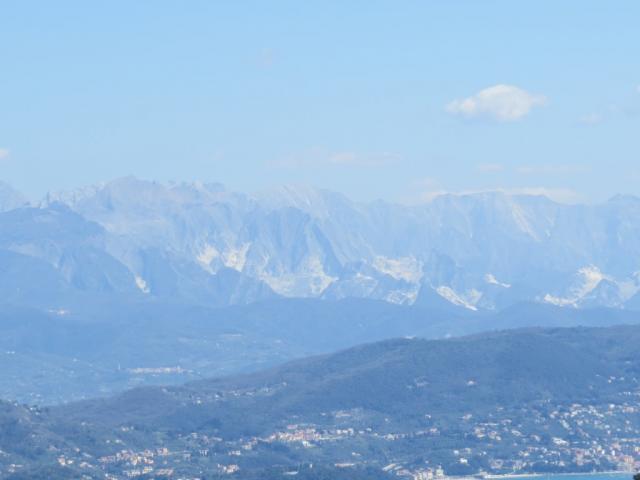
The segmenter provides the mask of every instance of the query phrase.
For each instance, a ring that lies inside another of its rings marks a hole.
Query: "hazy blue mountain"
[[[441,308],[418,306],[401,306],[382,301],[356,298],[333,300],[280,298],[221,308],[189,305],[135,295],[118,301],[108,294],[93,294],[76,299],[71,309],[48,309],[0,304],[0,360],[4,367],[0,376],[0,398],[42,405],[113,394],[138,385],[176,384],[195,379],[251,371],[296,358],[335,351],[359,344],[397,337],[446,338],[495,329],[538,326],[555,327],[616,325],[640,323],[640,314],[634,311],[608,308],[576,309],[538,303],[519,303],[497,313],[490,314],[457,308],[446,302]],[[68,295],[65,284],[61,282],[60,291],[51,292],[52,302],[59,295]]]
[[[65,309],[79,296],[96,293],[125,294],[137,294],[134,277],[127,268],[105,250],[105,234],[103,228],[61,205],[48,208],[24,207],[0,213],[0,263],[4,266],[0,271],[0,281],[5,285],[3,301],[55,309]]]
[[[91,401],[58,408],[62,412],[80,421],[99,420],[115,427],[132,421],[153,424],[155,428],[177,428],[190,431],[207,415],[221,419],[220,431],[235,434],[239,430],[253,430],[254,435],[264,433],[263,428],[272,428],[288,417],[299,415],[315,416],[327,412],[360,409],[411,417],[417,412],[460,415],[472,411],[479,412],[497,405],[508,408],[541,402],[562,403],[570,402],[601,403],[620,394],[625,388],[638,389],[640,380],[635,377],[640,365],[640,355],[636,348],[640,335],[640,326],[600,328],[511,330],[444,340],[396,339],[354,347],[337,353],[298,360],[272,369],[242,376],[200,381],[172,388],[149,388],[132,391],[109,399]],[[255,395],[216,398],[215,393],[256,391]],[[612,376],[629,376],[629,385],[618,385],[608,381]],[[241,424],[226,416],[244,415],[255,423]],[[271,387],[271,392],[257,393],[262,387]],[[201,403],[184,400],[200,398]]]
[[[28,205],[29,203],[28,199],[23,195],[4,182],[0,181],[0,212],[10,210],[24,206]]]
[[[184,283],[181,295],[203,283],[200,275],[213,276],[222,269],[231,269],[243,274],[243,282],[254,281],[250,295],[227,294],[228,304],[254,301],[268,296],[334,298],[357,297],[379,299],[400,304],[439,304],[438,297],[466,309],[498,310],[518,302],[536,301],[570,307],[595,306],[623,307],[640,289],[640,199],[621,195],[599,205],[563,205],[541,196],[509,195],[502,192],[439,196],[424,206],[400,206],[379,201],[367,204],[355,203],[339,193],[293,185],[251,195],[227,192],[218,184],[183,183],[165,185],[129,177],[74,192],[50,194],[42,205],[61,203],[106,230],[105,250],[129,269],[141,291],[155,295]]]
[[[155,423],[156,427],[175,420],[175,409],[181,410],[188,417],[190,409],[200,416],[203,407],[185,405],[184,398],[210,398],[206,407],[213,413],[224,411],[263,416],[267,425],[275,417],[361,408],[390,413],[424,412],[458,414],[494,406],[513,407],[526,403],[595,401],[601,403],[621,393],[621,388],[639,389],[640,354],[635,346],[640,339],[640,326],[618,326],[605,328],[519,329],[439,340],[395,339],[362,345],[336,353],[297,360],[272,369],[240,376],[194,382],[178,387],[141,389],[108,399],[91,401],[59,409],[79,419],[99,418],[110,424],[119,425],[134,417]],[[278,387],[272,392],[247,396],[241,399],[215,399],[210,397],[214,392],[247,391],[268,386]],[[607,380],[627,374],[629,378],[622,386]],[[420,378],[427,388],[406,388]],[[246,428],[226,419],[225,429]],[[128,400],[137,401],[155,396],[162,401],[141,401],[133,406]],[[194,426],[185,418],[184,426],[171,425],[189,431]],[[263,425],[250,427],[260,429]]]
[[[627,308],[628,308],[632,310],[640,311],[640,293],[636,293],[626,304]]]
[[[113,393],[138,384],[171,383],[207,376],[241,372],[289,359],[397,336],[440,338],[496,329],[531,326],[611,325],[618,323],[637,323],[640,309],[640,199],[620,196],[598,205],[561,205],[541,196],[515,196],[498,193],[441,196],[422,206],[401,206],[380,201],[367,204],[354,202],[339,193],[293,185],[251,195],[229,192],[217,184],[185,183],[165,185],[129,177],[71,192],[48,195],[38,206],[23,205],[20,199],[0,215],[0,355],[11,355],[10,366],[0,378],[0,396],[42,403]]]
[[[127,240],[113,238],[100,224],[89,220],[60,203],[53,203],[49,206],[40,208],[24,207],[0,213],[0,265],[5,265],[0,271],[0,281],[7,285],[3,301],[37,306],[68,310],[81,299],[87,303],[94,294],[130,297],[143,297],[152,292],[155,297],[177,299],[187,303],[201,303],[213,306],[241,303],[275,297],[275,293],[264,283],[231,269],[222,268],[215,272],[207,272],[193,262],[187,262],[169,249],[152,246],[132,247]],[[133,250],[139,268],[134,272],[126,263],[128,255],[117,256],[118,249],[109,247],[116,242],[125,251]]]

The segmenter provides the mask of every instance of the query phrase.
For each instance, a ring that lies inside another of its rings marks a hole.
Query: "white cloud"
[[[0,160],[4,160],[4,159],[8,158],[10,153],[8,149],[4,148],[0,148]]]
[[[532,94],[520,88],[511,85],[499,84],[482,90],[471,97],[453,100],[446,107],[447,112],[469,118],[484,117],[503,122],[509,122],[518,120],[528,115],[533,108],[547,104],[547,99],[544,95]]]
[[[329,155],[326,159],[327,162],[332,164],[339,165],[348,165],[358,163],[359,161],[358,155],[354,152],[336,152]]]

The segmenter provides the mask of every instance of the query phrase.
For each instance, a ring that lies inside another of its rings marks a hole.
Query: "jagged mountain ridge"
[[[0,212],[6,211],[26,205],[29,203],[28,199],[23,195],[4,182],[0,181]]]
[[[49,194],[37,207],[41,209],[66,209],[101,227],[101,250],[128,270],[137,294],[184,297],[186,301],[220,305],[242,303],[279,296],[329,298],[357,297],[379,299],[394,303],[436,306],[444,301],[471,310],[498,310],[521,301],[538,301],[563,306],[603,306],[624,307],[640,289],[640,198],[620,195],[600,205],[562,205],[542,196],[510,195],[501,192],[440,196],[425,205],[403,206],[379,201],[367,204],[354,202],[341,194],[320,189],[287,186],[251,195],[226,191],[220,184],[186,183],[164,185],[128,177],[75,191]]]

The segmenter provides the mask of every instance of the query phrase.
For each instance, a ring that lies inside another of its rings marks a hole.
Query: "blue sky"
[[[0,1],[0,178],[36,199],[49,190],[65,189],[131,174],[147,179],[219,181],[234,190],[253,191],[284,183],[310,184],[341,191],[360,200],[422,201],[442,191],[461,192],[491,189],[544,192],[564,201],[601,201],[616,193],[640,193],[640,2],[559,1],[331,1],[315,2],[159,1],[59,2]]]

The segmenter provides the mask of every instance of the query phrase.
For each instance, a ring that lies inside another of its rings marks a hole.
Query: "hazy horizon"
[[[98,7],[70,1],[45,4],[14,3],[3,8],[3,28],[0,34],[3,74],[0,83],[0,178],[31,197],[129,175],[161,181],[190,179],[221,182],[233,191],[254,191],[282,184],[308,184],[345,193],[356,200],[420,201],[437,193],[494,190],[546,192],[558,200],[595,203],[619,193],[639,194],[640,69],[636,22],[640,4],[624,1],[614,9],[600,4],[541,2],[526,5],[509,2],[411,3],[402,8],[382,2],[304,6],[291,2],[234,4],[196,1],[186,7],[166,2],[113,2]]]
[[[36,197],[30,196],[17,188],[9,182],[0,179],[0,184],[4,184],[19,194],[23,195],[30,205],[36,205],[52,196],[83,192],[83,190],[95,188],[100,189],[127,180],[156,184],[168,188],[179,186],[216,186],[227,192],[250,196],[259,196],[267,193],[288,190],[302,190],[330,192],[341,195],[354,202],[364,204],[369,204],[381,201],[386,203],[404,206],[418,206],[430,203],[437,198],[443,196],[454,196],[459,197],[489,194],[498,194],[517,197],[544,197],[558,204],[571,205],[596,205],[605,203],[619,197],[627,197],[640,198],[639,194],[617,192],[603,199],[592,200],[572,196],[571,192],[563,190],[548,190],[543,187],[507,188],[498,188],[475,189],[456,191],[447,191],[441,190],[426,192],[422,195],[417,197],[407,197],[396,199],[377,198],[359,199],[347,192],[308,183],[284,183],[267,185],[254,190],[243,190],[233,189],[219,181],[204,181],[197,179],[180,179],[160,180],[132,175],[126,175],[92,183],[75,185],[68,188],[47,190],[41,195]]]
[[[98,479],[261,480],[483,480],[542,475],[548,479],[615,480],[611,472],[640,472],[640,58],[640,2],[471,0],[390,2],[383,0],[326,1],[114,0],[108,2],[23,0],[0,5],[0,480]]]

